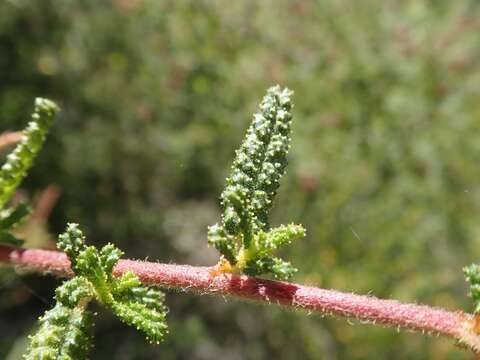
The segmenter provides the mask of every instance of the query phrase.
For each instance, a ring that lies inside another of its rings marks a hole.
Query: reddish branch
[[[475,319],[472,315],[458,311],[454,312],[417,304],[404,304],[394,300],[384,300],[373,297],[322,289],[285,282],[268,280],[233,274],[216,274],[211,267],[198,267],[127,260],[120,260],[113,272],[117,276],[128,270],[135,272],[144,283],[185,291],[203,294],[222,295],[311,311],[350,318],[372,323],[441,335],[456,339],[460,343],[477,352],[480,350],[480,337],[475,330]],[[22,249],[4,246],[0,246],[0,262],[14,265],[21,269],[64,277],[72,276],[69,260],[63,253],[55,251]]]
[[[18,131],[20,132],[11,132],[0,134],[0,150],[3,148],[16,143],[20,141],[22,137],[22,132]]]
[[[36,202],[34,210],[32,216],[34,222],[45,223],[48,219],[51,213],[61,194],[61,189],[57,185],[51,184],[40,193]]]

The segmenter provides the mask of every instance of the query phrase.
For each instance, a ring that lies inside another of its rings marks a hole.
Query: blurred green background
[[[480,258],[480,59],[480,5],[479,1],[333,1],[168,1],[126,0],[95,1],[47,0],[6,0],[0,2],[0,131],[21,130],[26,124],[36,96],[52,97],[64,108],[33,170],[23,185],[22,196],[35,200],[48,185],[57,184],[62,193],[47,221],[51,239],[63,230],[67,221],[79,222],[94,245],[113,242],[125,251],[127,257],[207,266],[216,263],[217,253],[206,246],[206,226],[217,221],[220,212],[218,198],[236,149],[265,90],[276,82],[295,90],[294,135],[289,166],[273,211],[273,224],[292,221],[306,225],[309,236],[282,254],[300,269],[294,281],[318,286],[440,306],[452,310],[471,310],[461,267]],[[147,345],[142,335],[118,322],[109,312],[99,311],[91,359],[467,359],[470,355],[455,347],[451,341],[315,315],[223,299],[168,292],[170,334],[160,346]],[[0,358],[17,359],[36,318],[51,305],[56,279],[32,275],[20,277],[5,269],[1,272],[0,309]],[[44,230],[29,234],[27,246],[52,246]]]

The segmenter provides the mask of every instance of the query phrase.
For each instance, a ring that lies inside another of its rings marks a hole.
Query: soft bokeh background
[[[273,223],[296,221],[308,227],[308,237],[283,253],[300,269],[294,281],[330,288],[441,306],[452,310],[471,309],[461,267],[480,258],[480,3],[476,1],[380,1],[226,1],[68,0],[7,0],[0,2],[0,131],[21,130],[26,124],[35,96],[52,97],[64,108],[20,195],[36,201],[48,186],[55,183],[62,192],[46,223],[29,232],[27,245],[49,247],[68,221],[80,222],[92,244],[116,243],[131,258],[147,258],[167,262],[211,265],[218,255],[206,246],[206,226],[217,221],[219,214],[218,198],[233,155],[266,88],[278,82],[295,90],[294,137],[288,172],[283,181],[273,215]],[[110,313],[99,310],[92,359],[466,359],[470,357],[447,340],[280,309],[222,299],[170,292],[168,296],[170,333],[159,347],[146,344],[142,335],[118,322]],[[21,278],[5,268],[1,273],[0,312],[0,358],[17,359],[36,318],[51,305],[56,279],[30,275]]]

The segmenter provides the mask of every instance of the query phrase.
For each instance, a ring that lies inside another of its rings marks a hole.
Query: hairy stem
[[[183,265],[162,264],[142,261],[120,260],[114,270],[114,276],[120,276],[127,271],[133,271],[144,283],[184,291],[213,295],[230,296],[235,298],[254,301],[317,312],[322,314],[352,318],[365,322],[426,333],[441,335],[455,339],[460,344],[476,352],[480,352],[480,337],[477,333],[476,319],[473,315],[459,311],[454,312],[418,304],[404,304],[394,300],[384,300],[373,297],[329,290],[280,281],[275,281],[228,273],[217,275],[212,267],[198,267]],[[13,265],[23,270],[51,274],[62,277],[73,276],[68,258],[62,252],[0,246],[0,262]]]
[[[16,143],[20,141],[22,138],[23,133],[20,131],[16,132],[9,132],[0,134],[0,150],[1,150],[6,147]]]

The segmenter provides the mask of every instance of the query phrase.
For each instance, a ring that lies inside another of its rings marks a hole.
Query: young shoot
[[[30,345],[24,359],[85,359],[91,346],[89,333],[92,325],[92,314],[87,310],[88,302],[95,300],[112,310],[121,321],[133,326],[144,333],[149,341],[158,344],[162,339],[167,330],[166,315],[167,310],[164,304],[164,294],[155,289],[144,287],[136,275],[132,272],[126,272],[121,277],[115,278],[112,272],[123,252],[111,244],[107,244],[99,252],[95,247],[86,245],[84,236],[77,224],[69,224],[65,233],[59,236],[58,248],[66,253],[70,260],[75,276],[61,285],[56,291],[56,298],[57,304],[39,320],[39,328],[35,335],[30,337]]]
[[[6,207],[20,183],[24,178],[44,143],[47,134],[59,109],[55,103],[49,100],[40,98],[36,98],[34,111],[31,117],[32,119],[25,130],[20,142],[12,152],[7,155],[6,161],[0,169],[0,243],[4,243],[12,245],[21,245],[22,241],[16,238],[11,231],[31,212],[26,204],[21,203],[15,207]]]
[[[269,88],[259,107],[259,112],[255,114],[243,142],[237,152],[224,190],[221,195],[221,203],[223,210],[222,221],[208,228],[208,242],[218,250],[222,256],[219,266],[220,271],[238,271],[250,275],[273,274],[276,278],[287,279],[297,271],[291,264],[273,255],[274,251],[281,246],[301,238],[305,235],[305,229],[300,225],[291,224],[270,228],[268,217],[275,196],[287,164],[287,155],[290,147],[292,114],[291,90],[277,86]]]

